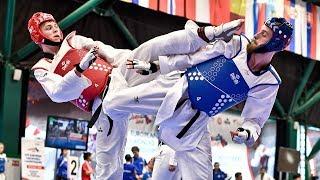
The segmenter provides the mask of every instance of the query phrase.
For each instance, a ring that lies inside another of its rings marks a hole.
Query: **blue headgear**
[[[280,51],[284,49],[289,42],[292,34],[293,32],[293,26],[283,18],[278,18],[274,17],[265,21],[265,25],[270,28],[273,32],[273,35],[269,42],[253,51],[257,53],[262,53],[276,51]]]

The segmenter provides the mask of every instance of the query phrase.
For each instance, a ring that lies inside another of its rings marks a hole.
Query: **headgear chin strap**
[[[273,35],[269,42],[264,45],[254,50],[254,52],[259,53],[271,52],[276,51],[280,51],[284,49],[288,44],[290,40],[291,36],[293,32],[293,26],[283,18],[278,18],[274,17],[265,21],[265,25],[270,28],[273,32]]]
[[[62,40],[59,42],[55,42],[50,40],[46,38],[45,37],[43,44],[54,46],[60,46],[61,45],[63,41]]]

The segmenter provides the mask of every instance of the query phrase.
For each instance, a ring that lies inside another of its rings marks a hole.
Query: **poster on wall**
[[[129,119],[128,133],[126,145],[125,150],[125,154],[130,154],[132,157],[132,153],[131,150],[132,146],[138,146],[140,150],[140,156],[147,160],[148,161],[153,157],[155,156],[158,149],[158,140],[155,131],[155,127],[153,126],[154,122],[154,116],[150,116],[134,114]]]
[[[129,130],[127,138],[127,141],[125,149],[125,154],[129,154],[132,156],[131,148],[134,146],[138,146],[140,150],[140,156],[144,158],[148,162],[151,158],[155,157],[156,153],[158,149],[158,140],[155,133],[154,132],[150,132],[135,130],[131,129],[133,130]]]
[[[243,179],[253,179],[258,175],[259,171],[262,167],[266,169],[269,175],[273,176],[275,156],[275,143],[276,126],[275,122],[269,121],[265,124],[260,137],[257,142],[253,147],[249,148],[246,146],[233,143],[231,138],[230,131],[233,131],[240,127],[244,119],[238,115],[227,113],[221,113],[212,118],[212,119],[209,123],[209,129],[211,134],[211,138],[212,156],[213,162],[219,162],[221,170],[225,172],[229,177],[233,177],[236,172],[242,172]]]
[[[43,180],[45,176],[44,161],[45,163],[44,153],[44,149],[45,149],[43,140],[37,140],[22,138],[21,141],[21,160],[22,178],[36,180]]]
[[[319,139],[320,135],[320,129],[316,128],[311,128],[309,127],[307,131],[307,154],[310,154],[311,150]],[[318,153],[314,158],[309,161],[310,165],[311,174],[315,176],[319,176],[320,174],[320,154]]]

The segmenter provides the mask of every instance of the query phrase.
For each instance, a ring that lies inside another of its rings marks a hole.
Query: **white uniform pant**
[[[111,131],[109,135],[108,134],[110,127],[110,123],[106,114],[101,111],[98,119],[95,125],[97,129],[96,152],[96,163],[97,161],[96,170],[96,180],[121,180],[123,175],[123,164],[124,150],[126,142],[128,122],[128,115],[126,114],[123,115],[123,121],[113,121],[113,125]]]
[[[199,116],[195,122],[181,139],[177,138],[176,136],[190,120],[196,114],[197,110],[192,109],[190,101],[188,99],[182,106],[175,111],[172,117],[159,124],[159,138],[176,151],[176,159],[178,162],[178,166],[184,179],[212,179],[212,164],[210,136],[207,127],[207,123],[209,118],[205,113],[201,112]],[[178,74],[171,76],[161,76],[153,81],[118,92],[116,97],[117,101],[110,101],[108,108],[112,109],[123,110],[123,111],[128,110],[132,112],[146,114],[156,114],[158,109],[162,102],[166,93],[179,79]]]
[[[160,123],[159,130],[159,139],[166,143],[167,145],[176,150],[176,155],[175,157],[178,163],[179,170],[180,170],[182,175],[182,179],[195,180],[203,180],[212,179],[212,164],[211,145],[210,134],[207,126],[209,118],[205,113],[201,112],[198,117],[192,125],[181,138],[177,138],[177,136],[191,119],[194,117],[197,112],[197,110],[191,108],[191,102],[188,100],[183,103],[181,107],[176,110],[171,118],[164,121]]]
[[[162,145],[158,148],[160,148],[159,153],[155,158],[155,161],[152,174],[152,179],[155,180],[164,180],[162,179],[169,180],[181,180],[181,173],[178,166],[175,167],[177,168],[173,171],[169,171],[170,159],[170,158],[174,158],[175,151],[169,147],[165,145]]]
[[[155,86],[165,86],[165,88],[156,93],[147,90],[149,89],[138,88],[138,91],[144,94],[137,93],[137,96],[128,96],[126,94],[121,94],[120,90],[121,90],[153,80],[156,76],[156,74],[149,76],[143,76],[136,73],[135,70],[130,70],[126,69],[126,60],[134,58],[147,61],[157,60],[159,56],[165,55],[187,53],[194,52],[206,44],[196,33],[196,29],[187,29],[174,32],[161,36],[155,38],[144,43],[132,51],[128,51],[128,54],[119,54],[118,58],[121,62],[117,69],[113,69],[111,76],[111,80],[108,92],[103,101],[102,109],[103,109],[96,124],[98,132],[97,139],[97,166],[96,170],[97,174],[97,179],[122,179],[123,169],[123,164],[122,160],[124,155],[124,148],[126,141],[128,118],[128,111],[127,107],[123,112],[120,108],[113,108],[113,104],[119,104],[128,102],[131,104],[145,104],[147,109],[150,103],[153,107],[149,110],[155,113],[160,105],[162,100],[165,96],[167,89],[173,85],[178,78],[174,77],[175,80],[171,81],[168,83],[158,78],[161,83],[159,84],[154,83]],[[150,96],[157,99],[146,102],[139,102],[140,95],[145,96]],[[106,114],[108,114],[113,120],[113,127],[110,135],[108,137],[109,123]],[[123,98],[119,97],[119,94],[123,95]],[[135,109],[137,107],[134,106],[131,108]]]
[[[197,147],[191,150],[181,151],[176,151],[176,158],[178,163],[178,167],[181,172],[183,180],[212,180],[213,175],[212,166],[211,144],[210,135],[208,131],[206,131],[201,138],[201,139]]]

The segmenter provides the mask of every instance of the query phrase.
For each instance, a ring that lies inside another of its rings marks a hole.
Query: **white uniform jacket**
[[[263,82],[269,82],[274,85],[265,85],[258,82],[252,82],[255,77],[260,75],[253,74],[247,64],[247,54],[246,47],[249,41],[243,36],[235,36],[232,40],[227,43],[220,40],[210,44],[196,52],[191,54],[168,56],[163,56],[159,57],[161,74],[176,70],[185,70],[190,67],[217,56],[222,55],[228,58],[234,57],[238,52],[241,46],[241,52],[233,59],[241,74],[247,82],[251,82],[252,84],[248,84],[250,88],[242,114],[244,118],[244,122],[242,126],[243,127],[250,130],[253,134],[255,140],[260,135],[261,129],[267,119],[268,119],[275,101],[279,85],[278,85],[281,81],[279,76],[271,65],[269,70],[260,74],[264,76]],[[168,92],[157,113],[156,124],[160,124],[172,117],[176,106],[183,95],[186,91],[188,86],[187,77],[183,76],[184,77],[178,81]],[[254,87],[254,84],[260,84],[260,85]]]

